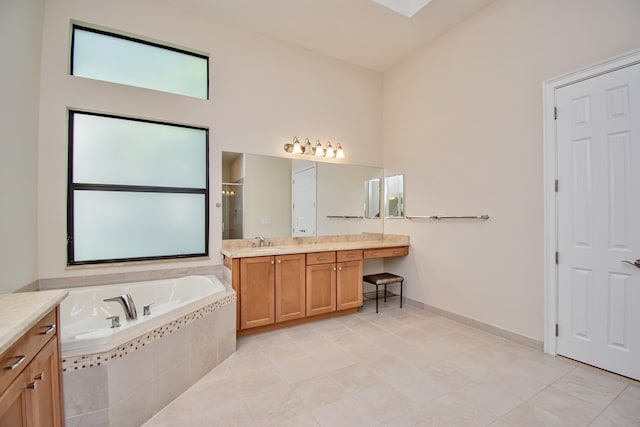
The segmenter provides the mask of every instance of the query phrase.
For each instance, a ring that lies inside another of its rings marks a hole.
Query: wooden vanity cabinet
[[[340,251],[337,253],[336,292],[336,310],[341,310],[363,306],[363,286],[362,282],[363,272],[363,250],[352,250],[350,251]]]
[[[362,250],[353,250],[351,251],[325,252],[312,254],[307,254],[307,315],[309,316],[358,307],[362,306]]]
[[[240,261],[240,329],[242,330],[305,317],[305,255],[301,254],[243,258]]]
[[[2,370],[0,376],[0,427],[58,427],[63,425],[62,419],[61,380],[59,352],[59,344],[57,334],[58,315],[56,309],[49,313],[23,336],[1,356]],[[18,363],[24,356],[23,363]]]
[[[256,257],[244,258],[240,260],[240,291],[241,295],[240,304],[240,328],[244,329],[271,324],[275,322],[275,278],[274,274],[275,270],[275,259],[272,255],[268,257]]]
[[[305,298],[306,294],[305,283],[305,254],[294,254],[292,255],[286,255],[276,256],[275,273],[275,323],[306,317],[306,305]]]
[[[308,316],[311,316],[336,311],[336,300],[337,296],[336,289],[336,263],[332,263],[312,265],[308,265],[306,269],[306,311]]]

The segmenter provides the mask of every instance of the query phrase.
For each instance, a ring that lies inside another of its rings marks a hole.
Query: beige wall
[[[39,108],[40,62],[44,8],[44,0],[1,0],[0,5],[0,100],[0,193],[1,197],[0,220],[0,271],[2,275],[0,282],[0,293],[11,292],[30,284],[38,279],[36,221],[38,114]]]
[[[360,164],[382,166],[382,75],[301,49],[228,27],[212,18],[193,14],[150,0],[57,0],[46,2],[44,31],[39,152],[39,199],[38,220],[39,266],[41,278],[120,272],[144,269],[220,264],[221,232],[221,211],[214,206],[220,201],[221,151],[244,152],[285,157],[282,146],[295,135],[309,135],[322,140],[339,140],[349,147],[349,156]],[[209,127],[211,176],[210,260],[161,263],[139,266],[66,269],[66,206],[67,138],[66,111],[68,107],[136,116]],[[68,64],[70,18],[193,49],[210,54],[210,100],[201,100],[68,76]]]
[[[488,222],[438,222],[399,220],[386,220],[385,232],[411,234],[411,255],[405,259],[386,263],[386,268],[406,276],[407,295],[425,303],[539,340],[543,338],[543,197],[542,84],[544,80],[640,47],[640,3],[636,0],[497,0],[466,21],[384,74],[384,156],[387,173],[406,173],[406,212],[410,215],[450,214],[491,214]]]

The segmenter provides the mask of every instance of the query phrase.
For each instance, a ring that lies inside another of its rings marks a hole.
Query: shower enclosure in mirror
[[[376,178],[365,181],[365,218],[380,218],[381,206],[381,192],[380,179]]]
[[[404,218],[404,179],[403,175],[396,175],[385,177],[385,217],[390,218]]]
[[[243,184],[227,183],[222,183],[222,233],[223,239],[237,239],[242,238],[243,232]]]
[[[266,238],[321,235],[358,234],[364,232],[383,233],[383,226],[380,214],[381,186],[383,172],[381,168],[346,164],[341,164],[240,153],[222,152],[222,181],[227,185],[242,184],[234,189],[242,192],[243,197],[225,196],[223,187],[222,205],[223,213],[223,239],[252,238],[262,235]],[[237,232],[227,233],[233,219],[235,224]],[[364,195],[363,186],[368,190]]]

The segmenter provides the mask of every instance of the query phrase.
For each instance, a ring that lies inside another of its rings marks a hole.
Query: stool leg
[[[384,302],[388,301],[387,300],[387,286],[385,283],[384,288]]]
[[[378,313],[378,288],[379,290],[377,283],[376,285],[376,313]]]
[[[400,308],[402,308],[403,290],[403,283],[401,280],[400,285],[401,283],[400,296]]]

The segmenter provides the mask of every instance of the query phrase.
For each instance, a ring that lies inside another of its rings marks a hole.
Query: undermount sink
[[[274,247],[256,247],[254,248],[250,248],[251,251],[271,251],[280,250],[280,248]]]

